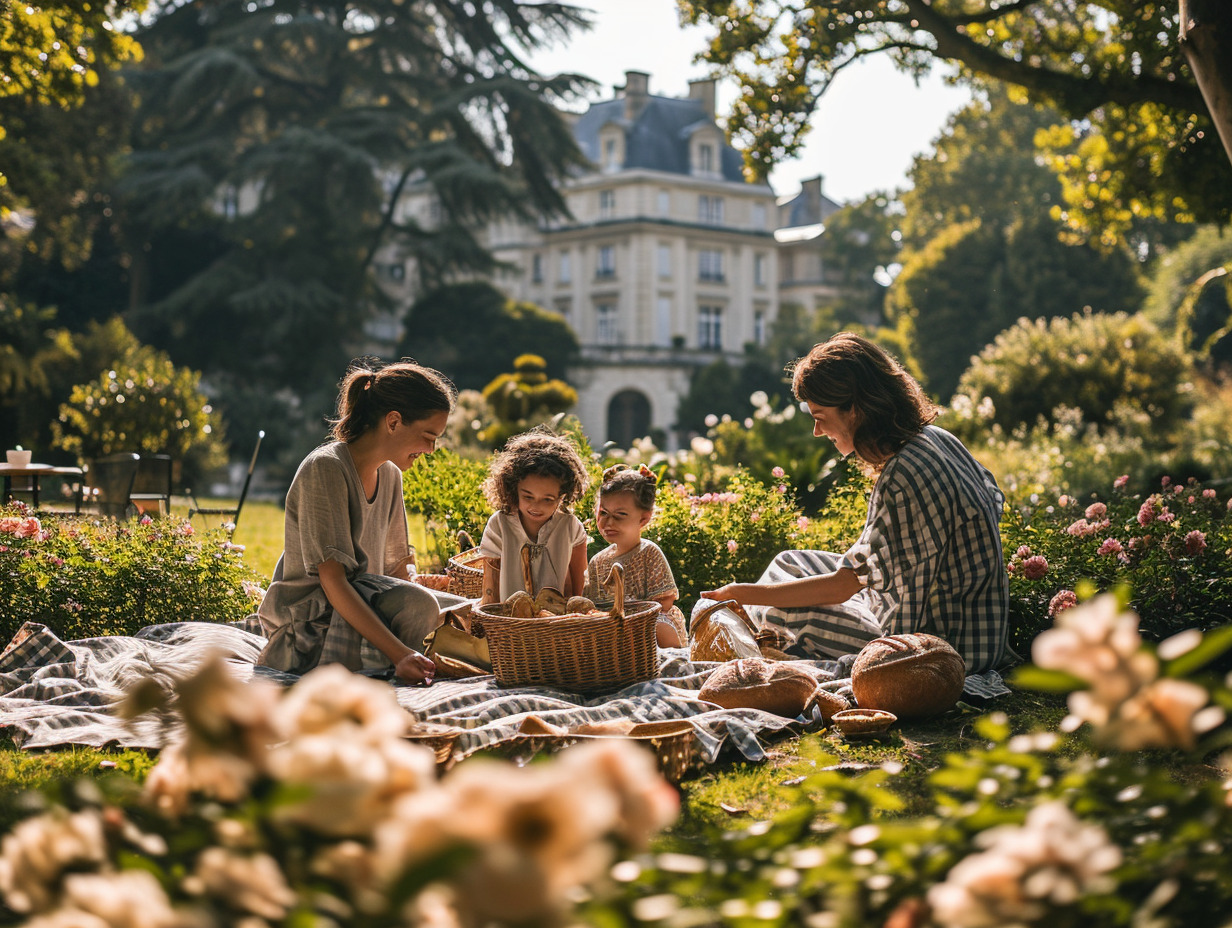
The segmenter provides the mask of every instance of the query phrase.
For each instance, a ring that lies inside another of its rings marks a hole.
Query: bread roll
[[[844,699],[823,689],[811,672],[792,662],[772,662],[757,658],[729,661],[716,668],[699,691],[699,698],[726,708],[753,708],[794,719],[817,703],[827,723],[834,713],[850,707]]]
[[[965,675],[964,660],[946,640],[930,634],[910,633],[879,638],[869,643],[859,652],[852,671],[852,691],[860,708],[887,709],[900,718],[920,718],[941,714],[954,706],[962,694]]]

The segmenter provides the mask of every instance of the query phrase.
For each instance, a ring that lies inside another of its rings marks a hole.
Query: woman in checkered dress
[[[701,594],[708,599],[736,599],[766,625],[782,627],[791,652],[805,657],[831,659],[855,653],[877,636],[926,631],[948,640],[964,658],[968,673],[966,693],[986,697],[1009,692],[996,670],[1007,658],[1008,583],[999,531],[1004,498],[993,477],[953,435],[931,424],[938,412],[914,379],[885,351],[862,337],[843,332],[814,347],[793,369],[793,391],[813,417],[815,437],[829,437],[844,456],[854,453],[875,479],[863,532],[845,554],[792,550],[778,554],[756,584],[735,583]]]

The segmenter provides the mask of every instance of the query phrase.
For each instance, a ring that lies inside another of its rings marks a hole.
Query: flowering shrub
[[[408,512],[423,517],[431,551],[418,553],[419,569],[425,572],[433,559],[442,566],[457,551],[456,535],[459,530],[466,530],[477,544],[492,510],[483,494],[482,484],[487,475],[490,463],[490,455],[481,460],[468,459],[448,449],[440,449],[430,455],[423,455],[403,474],[403,491]]]
[[[61,517],[40,520],[21,504],[0,508],[0,641],[7,642],[25,621],[43,622],[64,639],[132,633],[146,625],[182,621],[234,621],[254,611],[260,596],[259,576],[244,563],[242,546],[232,544],[222,528],[198,534],[189,522],[171,519],[120,522]]]
[[[1014,733],[1006,715],[997,712],[976,720],[970,750],[950,752],[933,771],[909,771],[907,762],[880,762],[875,750],[863,754],[872,764],[845,764],[820,738],[810,753],[815,772],[786,787],[785,810],[741,829],[729,819],[661,854],[613,870],[623,892],[593,902],[586,921],[593,924],[802,924],[846,928],[999,928],[1013,925],[1055,928],[1205,925],[1232,900],[1232,736],[1223,720],[1232,703],[1228,680],[1215,684],[1201,672],[1232,644],[1232,627],[1175,637],[1154,650],[1137,635],[1135,617],[1109,596],[1080,605],[1037,641],[1036,666],[1019,673],[1019,685],[1069,693],[1071,713],[1061,728]],[[1146,747],[1188,754],[1126,753]],[[1185,777],[1175,777],[1175,766],[1187,762]]]
[[[778,551],[799,547],[810,537],[811,521],[796,507],[786,473],[780,467],[772,478],[778,482],[767,485],[739,468],[721,491],[700,493],[692,483],[663,483],[658,489],[655,516],[642,535],[659,545],[666,553],[685,607],[702,591],[736,580],[756,579]],[[601,538],[592,551],[602,550]]]
[[[1066,494],[1053,498],[1037,496],[1007,510],[1001,528],[1010,580],[1013,643],[1023,649],[1060,609],[1077,602],[1076,590],[1086,581],[1105,591],[1123,583],[1132,587],[1135,609],[1141,614],[1145,634],[1156,641],[1185,628],[1207,629],[1232,621],[1232,511],[1216,490],[1193,481],[1175,484],[1165,476],[1156,492],[1144,495],[1129,492],[1129,477],[1122,475],[1102,498],[1093,494],[1081,500]]]
[[[568,751],[552,762],[520,770],[503,763],[468,762],[438,782],[433,750],[404,740],[411,719],[388,686],[332,665],[317,669],[287,691],[259,680],[241,684],[217,657],[174,686],[186,733],[162,752],[139,798],[130,783],[113,784],[109,798],[88,795],[71,809],[58,805],[17,824],[0,845],[0,893],[9,913],[28,918],[26,924],[220,928],[231,925],[538,925],[561,923],[573,893],[608,869],[620,847],[638,848],[676,816],[677,795],[658,774],[650,752],[614,740]],[[129,695],[129,713],[165,706],[168,696],[152,681]]]

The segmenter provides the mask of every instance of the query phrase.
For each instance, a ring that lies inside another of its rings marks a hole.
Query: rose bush
[[[0,640],[7,642],[26,620],[44,623],[65,640],[111,634],[131,634],[146,625],[183,621],[237,621],[255,610],[265,581],[243,561],[243,546],[232,544],[224,529],[197,532],[189,521],[172,519],[119,522],[70,517],[38,519],[22,503],[0,508]]]

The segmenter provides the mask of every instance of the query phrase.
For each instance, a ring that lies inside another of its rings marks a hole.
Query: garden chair
[[[220,516],[227,517],[224,524],[229,524],[232,534],[238,524],[239,518],[250,487],[262,442],[265,435],[264,430],[260,430],[236,506],[232,508],[204,507],[200,506],[193,496],[191,489],[185,491],[190,499],[189,519],[198,514],[205,516]]]
[[[173,476],[173,462],[170,455],[162,454],[140,456],[135,479],[130,497],[140,510],[145,511],[144,503],[156,503],[158,515],[170,514]]]
[[[139,455],[135,453],[116,453],[97,458],[90,463],[85,478],[89,485],[86,503],[101,515],[109,518],[124,519],[135,513],[136,508],[131,499],[131,495],[138,468]]]

